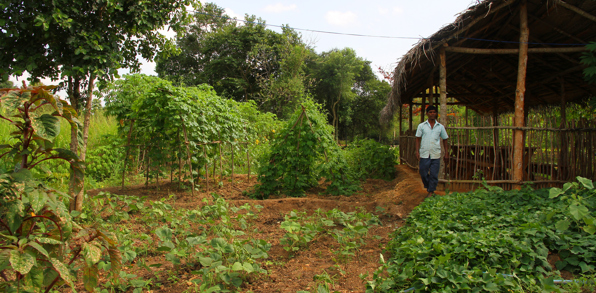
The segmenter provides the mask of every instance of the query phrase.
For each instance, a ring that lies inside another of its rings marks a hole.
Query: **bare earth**
[[[254,200],[243,195],[240,191],[249,190],[256,182],[254,175],[248,181],[245,175],[235,175],[236,183],[232,189],[229,185],[217,190],[210,190],[222,196],[233,206],[240,206],[246,203],[258,204],[264,207],[253,224],[260,234],[250,236],[263,239],[272,244],[268,260],[262,262],[262,266],[269,273],[247,280],[241,287],[241,292],[296,292],[302,290],[316,292],[317,283],[312,278],[325,272],[334,280],[333,290],[341,292],[364,292],[365,286],[360,274],[369,275],[366,279],[370,280],[373,272],[379,267],[380,255],[390,238],[391,232],[402,225],[411,210],[423,201],[426,193],[417,174],[406,166],[400,164],[396,169],[396,177],[393,181],[375,180],[370,179],[362,184],[362,190],[351,197],[323,195],[320,188],[314,188],[303,198],[287,198],[283,197],[265,200]],[[344,212],[354,211],[361,207],[378,216],[384,225],[370,227],[366,242],[359,250],[356,256],[349,259],[338,260],[333,252],[340,245],[330,236],[322,236],[315,239],[306,249],[302,249],[292,255],[285,251],[280,244],[280,239],[286,232],[279,227],[284,215],[294,210],[311,213],[316,209],[329,210],[336,208]],[[163,184],[146,186],[142,185],[126,187],[123,191],[117,187],[90,191],[89,195],[95,195],[100,191],[137,196],[146,196],[151,200],[157,200],[175,193],[176,201],[167,201],[176,208],[193,209],[204,205],[202,198],[212,199],[208,192],[196,193],[192,197],[190,192],[180,191],[172,184],[164,182]],[[173,269],[161,254],[151,257],[144,257],[146,263],[161,263],[165,265],[155,270],[161,277],[159,281],[161,287],[154,286],[151,292],[194,292],[195,285],[189,281],[197,278],[188,266],[177,272],[177,278],[169,278],[165,271]],[[123,270],[147,278],[155,278],[152,273],[140,270],[135,266],[125,266]],[[147,229],[139,226],[139,230]]]

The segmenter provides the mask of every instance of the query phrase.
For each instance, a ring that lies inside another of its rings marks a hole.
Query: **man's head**
[[[435,120],[437,118],[438,114],[437,107],[433,106],[429,106],[426,108],[426,112],[428,116],[428,119]]]

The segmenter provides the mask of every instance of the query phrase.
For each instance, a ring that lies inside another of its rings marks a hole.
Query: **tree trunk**
[[[84,118],[83,129],[83,139],[82,146],[80,154],[80,160],[85,162],[86,156],[90,122],[93,94],[94,84],[95,78],[95,74],[91,73],[88,86],[87,94],[86,109]],[[70,210],[82,211],[83,202],[84,196],[84,172],[83,176],[78,183],[71,180],[71,184],[76,184],[78,188],[73,188],[73,190],[78,189],[75,196],[71,199]],[[72,141],[73,133],[71,130],[71,139]],[[74,134],[76,142],[76,129]],[[73,145],[71,140],[71,149],[72,151]]]

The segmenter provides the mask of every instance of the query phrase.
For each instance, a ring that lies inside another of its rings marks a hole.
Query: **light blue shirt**
[[[419,153],[421,158],[439,159],[441,154],[441,139],[449,139],[444,126],[437,121],[436,120],[433,129],[427,119],[425,122],[419,124],[415,136],[418,137],[422,137],[421,141]]]

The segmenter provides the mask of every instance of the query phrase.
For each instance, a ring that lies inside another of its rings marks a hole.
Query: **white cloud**
[[[378,10],[379,14],[384,15],[388,14],[389,13],[389,9],[384,7],[379,7]]]
[[[357,15],[354,13],[350,11],[345,12],[335,11],[329,11],[325,16],[325,18],[329,24],[341,26],[345,26],[356,23],[357,19]]]
[[[392,8],[392,12],[394,15],[398,14],[402,14],[404,12],[403,8],[396,6]]]
[[[267,12],[278,13],[279,13],[287,11],[292,11],[297,9],[297,5],[295,4],[285,5],[281,3],[276,3],[278,4],[271,5],[267,5],[264,10]]]
[[[236,13],[232,10],[229,8],[225,8],[225,14],[232,18],[237,18],[239,20],[244,20],[244,16]]]

